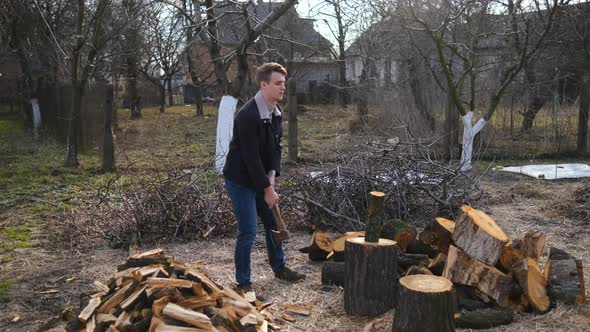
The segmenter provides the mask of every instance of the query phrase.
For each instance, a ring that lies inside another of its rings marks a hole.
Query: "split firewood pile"
[[[228,287],[222,287],[217,284],[202,270],[165,256],[163,250],[157,249],[131,256],[126,262],[118,267],[118,272],[108,281],[107,285],[96,281],[95,285],[100,291],[92,296],[76,318],[68,323],[66,331],[139,331],[160,332],[175,331],[194,332],[211,331],[228,332],[248,331],[257,332],[281,329],[274,318],[275,314],[280,314],[280,321],[294,321],[292,313],[310,315],[310,308],[302,305],[292,304],[282,304],[280,310],[273,307],[273,303],[261,303],[252,292],[242,295]]]
[[[449,280],[454,291],[453,299],[454,323],[457,327],[472,328],[485,328],[512,323],[514,312],[525,312],[546,313],[559,302],[571,305],[579,304],[585,301],[585,287],[582,262],[561,249],[550,247],[543,268],[540,259],[544,253],[546,235],[539,233],[527,233],[522,239],[511,240],[492,218],[483,211],[464,205],[456,222],[443,218],[437,218],[420,232],[413,227],[400,221],[383,221],[383,227],[380,233],[381,238],[395,241],[399,250],[396,259],[398,276],[424,275],[420,280],[406,278],[403,286],[397,280],[397,296],[402,296],[411,283],[420,284],[440,285],[441,289],[445,288],[439,276]],[[345,254],[349,252],[347,240],[366,236],[365,232],[347,232],[332,240],[327,232],[315,231],[310,246],[299,250],[308,254],[311,261],[327,260],[322,267],[322,284],[342,286],[346,288],[347,273],[355,268],[346,269]],[[403,310],[408,311],[408,298],[396,304],[394,299],[393,307],[398,307],[396,315],[403,313],[398,305],[404,305]],[[367,222],[367,233],[370,227],[371,218]],[[410,308],[414,312],[420,308]],[[425,303],[417,303],[418,307]]]

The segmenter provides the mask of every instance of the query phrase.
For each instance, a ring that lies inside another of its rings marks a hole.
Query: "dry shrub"
[[[401,218],[415,225],[423,225],[437,215],[453,217],[460,206],[471,203],[478,199],[482,193],[475,181],[468,174],[460,173],[457,165],[431,160],[421,151],[422,147],[414,144],[406,144],[398,142],[394,144],[379,143],[362,147],[357,151],[341,155],[338,162],[300,171],[291,175],[296,190],[295,197],[304,202],[307,208],[307,220],[311,225],[324,229],[338,231],[347,231],[363,229],[365,224],[368,192],[373,191],[381,191],[386,193],[385,211],[387,218]]]

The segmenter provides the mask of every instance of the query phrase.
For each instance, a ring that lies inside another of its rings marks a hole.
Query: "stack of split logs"
[[[251,331],[256,332],[281,329],[273,321],[273,317],[269,310],[270,303],[262,303],[254,298],[244,297],[228,287],[221,287],[210,279],[206,273],[187,264],[165,256],[161,248],[131,256],[126,262],[118,267],[118,271],[106,285],[97,281],[95,285],[100,291],[92,296],[77,318],[68,323],[66,331],[144,331],[157,332],[178,331],[182,332],[217,331],[222,332],[237,331]]]
[[[521,239],[512,241],[490,216],[480,210],[464,205],[456,222],[443,218],[437,218],[418,234],[415,228],[400,221],[389,221],[377,212],[372,211],[376,203],[370,203],[369,208],[366,232],[347,232],[332,241],[327,233],[318,231],[313,234],[311,245],[300,250],[309,254],[310,260],[327,260],[322,267],[322,283],[343,286],[345,290],[345,308],[347,313],[355,315],[378,315],[386,308],[373,312],[368,307],[375,306],[373,296],[378,293],[378,298],[384,298],[383,292],[390,292],[388,283],[395,284],[392,299],[388,299],[390,307],[396,307],[393,331],[422,331],[427,326],[449,326],[448,330],[454,330],[455,326],[465,328],[484,328],[511,323],[515,312],[545,313],[557,303],[576,305],[585,301],[585,291],[582,262],[560,249],[551,246],[545,260],[544,252],[546,235],[538,233],[528,233]],[[376,289],[367,289],[366,273],[372,269],[379,269],[381,281],[371,285]],[[379,246],[387,244],[386,239],[396,244],[386,255],[377,253]],[[381,193],[371,192],[369,202],[382,201]],[[388,273],[393,264],[397,274],[391,278]],[[382,238],[377,242],[369,242],[378,235]],[[544,268],[541,268],[539,258],[544,258]],[[361,242],[365,248],[361,250],[357,248]],[[364,294],[357,294],[360,288]]]

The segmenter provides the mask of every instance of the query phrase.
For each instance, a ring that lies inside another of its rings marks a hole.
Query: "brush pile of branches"
[[[308,222],[321,229],[332,230],[341,232],[364,229],[367,206],[367,196],[370,191],[380,191],[386,193],[385,212],[388,217],[404,219],[418,226],[430,221],[435,216],[446,216],[454,218],[459,208],[464,204],[471,204],[483,194],[473,177],[459,171],[460,165],[431,159],[420,146],[413,144],[405,144],[397,142],[396,144],[370,144],[359,151],[340,156],[338,163],[329,164],[292,174],[292,181],[296,190],[293,196],[306,204]]]
[[[120,176],[129,172],[124,171],[115,176],[92,197],[85,198],[82,206],[74,212],[63,214],[53,230],[61,241],[73,247],[89,248],[106,244],[115,248],[138,244],[165,243],[222,236],[236,233],[237,226],[232,207],[223,182],[223,178],[216,175],[211,170],[199,169],[174,170],[165,175],[143,174],[135,170],[132,176]],[[287,200],[282,200],[282,206],[284,218],[290,218],[293,213],[291,206]]]

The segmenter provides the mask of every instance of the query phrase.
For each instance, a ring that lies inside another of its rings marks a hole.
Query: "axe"
[[[281,217],[279,208],[277,203],[272,207],[272,211],[278,230],[271,230],[271,239],[276,248],[281,245],[283,241],[289,240],[289,234]]]

